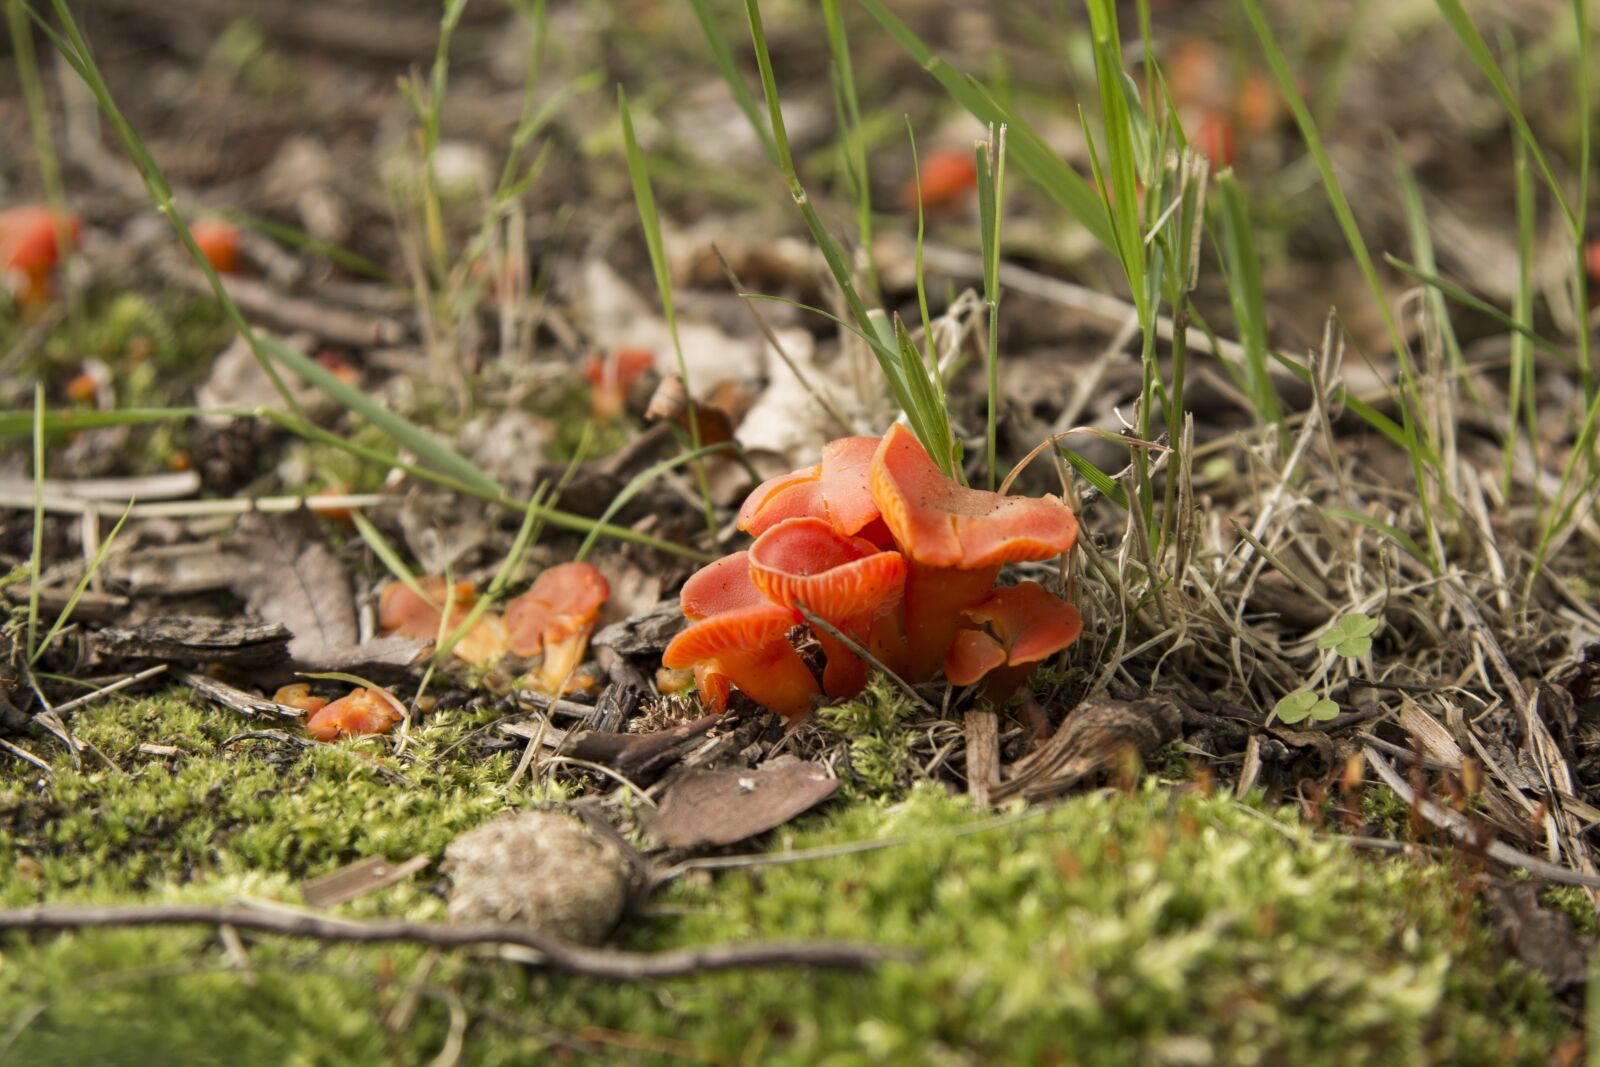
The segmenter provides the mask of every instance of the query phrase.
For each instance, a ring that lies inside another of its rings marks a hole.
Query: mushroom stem
[[[972,569],[931,566],[912,559],[909,563],[905,585],[904,610],[906,648],[904,677],[914,684],[931,680],[942,667],[946,653],[963,623],[963,613],[981,602],[989,595],[1000,569],[998,564]]]
[[[815,679],[795,649],[784,639],[745,649],[727,651],[719,658],[717,671],[748,697],[792,722],[804,717],[812,708],[812,699],[818,692]]]

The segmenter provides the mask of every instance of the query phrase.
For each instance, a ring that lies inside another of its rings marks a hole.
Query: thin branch
[[[514,945],[538,951],[545,966],[567,973],[613,981],[648,981],[730,970],[785,966],[865,971],[881,963],[914,958],[908,951],[860,943],[817,941],[709,945],[698,948],[645,953],[582,946],[520,926],[483,923],[448,925],[388,920],[354,921],[298,912],[265,911],[245,906],[178,905],[96,906],[49,905],[0,911],[0,930],[78,930],[90,928],[207,925],[349,943],[404,942],[445,947],[481,945]]]

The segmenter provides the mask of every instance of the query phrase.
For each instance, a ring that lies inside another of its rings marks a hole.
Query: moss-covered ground
[[[427,1064],[623,1063],[956,1064],[1544,1064],[1568,1037],[1571,1021],[1536,979],[1507,962],[1454,869],[1365,856],[1313,835],[1287,815],[1165,787],[1081,795],[1052,810],[984,829],[965,801],[921,785],[898,799],[858,799],[821,812],[760,843],[769,851],[889,837],[899,842],[874,852],[678,879],[653,899],[620,939],[636,950],[749,938],[854,938],[913,948],[921,958],[865,976],[768,970],[634,987],[562,977],[463,952],[436,956],[414,946],[329,946],[272,937],[246,937],[246,963],[210,929],[146,930],[0,938],[0,1063],[38,1065]],[[453,835],[535,795],[506,795],[512,755],[458,742],[484,722],[468,712],[443,713],[415,734],[403,764],[362,745],[303,748],[268,739],[221,744],[243,726],[232,714],[171,697],[103,703],[82,714],[77,729],[113,763],[56,761],[54,778],[15,760],[0,764],[0,903],[298,900],[298,882],[365,855],[438,854]],[[340,908],[341,914],[443,919],[443,881],[434,870]],[[139,754],[141,741],[179,747],[179,756]],[[377,772],[380,759],[410,784]]]

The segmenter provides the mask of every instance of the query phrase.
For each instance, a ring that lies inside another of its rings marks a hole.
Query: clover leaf
[[[1372,650],[1371,636],[1381,625],[1380,621],[1360,612],[1353,612],[1342,616],[1318,638],[1317,647],[1323,650],[1332,649],[1345,658],[1357,658]]]
[[[1288,694],[1279,700],[1274,708],[1274,713],[1282,723],[1292,725],[1303,721],[1309,717],[1316,721],[1326,721],[1333,718],[1339,714],[1339,707],[1334,701],[1319,697],[1315,692],[1303,690]]]

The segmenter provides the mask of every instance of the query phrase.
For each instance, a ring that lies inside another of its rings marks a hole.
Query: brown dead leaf
[[[799,762],[751,770],[689,771],[670,785],[648,827],[655,840],[668,847],[687,848],[732,844],[780,826],[834,794],[840,783],[820,764]]]
[[[305,511],[276,516],[249,514],[242,518],[226,551],[235,568],[230,587],[256,616],[264,620],[283,624],[294,634],[289,646],[290,657],[301,662],[328,657],[330,651],[354,647],[358,638],[356,612],[347,571],[328,546],[315,519]]]

